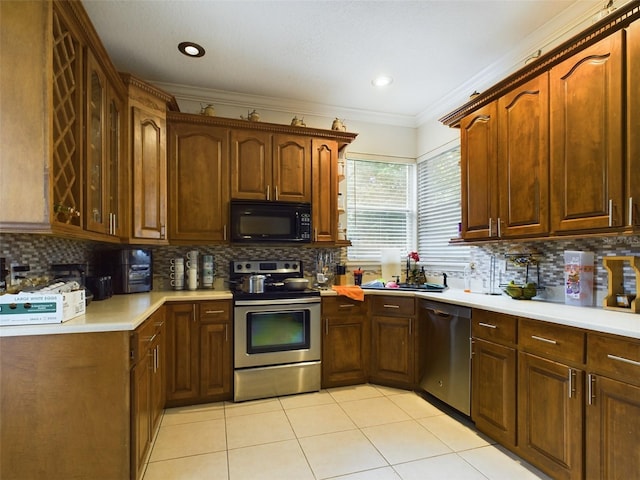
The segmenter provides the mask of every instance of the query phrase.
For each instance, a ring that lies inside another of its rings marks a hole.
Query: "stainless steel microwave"
[[[311,207],[310,203],[303,203],[272,201],[230,200],[230,227],[231,241],[240,243],[281,242],[310,243],[312,238]]]

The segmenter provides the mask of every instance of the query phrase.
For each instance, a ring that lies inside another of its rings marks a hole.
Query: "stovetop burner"
[[[254,299],[267,300],[321,296],[319,290],[310,288],[303,290],[287,290],[283,281],[287,278],[303,278],[303,263],[298,260],[231,260],[229,284],[235,300],[247,300]],[[254,274],[266,275],[264,293],[249,293],[242,290],[243,278]]]

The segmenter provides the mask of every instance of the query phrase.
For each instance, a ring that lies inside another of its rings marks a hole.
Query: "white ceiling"
[[[605,0],[462,0],[380,1],[272,0],[204,1],[84,0],[85,7],[116,67],[153,82],[246,94],[313,105],[333,106],[354,112],[415,120],[424,115],[440,115],[464,102],[473,91],[488,87],[504,75],[522,66],[526,56],[550,42],[601,8]],[[180,41],[194,41],[206,48],[206,55],[198,60],[178,53],[177,46]],[[375,89],[370,81],[381,72],[394,77],[394,83],[385,89]]]

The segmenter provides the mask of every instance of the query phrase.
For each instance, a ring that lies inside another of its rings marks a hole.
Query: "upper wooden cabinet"
[[[462,235],[465,241],[473,241],[503,238],[526,238],[610,232],[619,233],[636,232],[640,224],[638,201],[640,194],[640,142],[636,133],[640,128],[640,101],[636,92],[640,75],[640,4],[629,2],[613,13],[498,83],[440,120],[447,125],[461,128],[462,216]]]
[[[119,241],[118,220],[122,200],[119,189],[121,153],[120,138],[122,125],[120,119],[125,90],[122,81],[111,63],[80,2],[2,2],[0,15],[1,29],[6,33],[1,40],[2,97],[0,101],[0,140],[3,160],[0,181],[0,232],[49,233],[96,240]],[[20,45],[29,44],[32,55],[26,60],[22,54]]]
[[[623,61],[622,40],[623,32],[619,31],[589,47],[552,68],[550,72],[551,95],[550,122],[551,135],[552,231],[559,232],[594,230],[623,226],[624,197],[623,192],[623,143],[624,133],[623,110]]]
[[[549,120],[548,115],[549,101],[548,74],[544,73],[498,99],[498,180],[499,208],[497,222],[497,237],[521,237],[547,234],[549,230]]]
[[[127,151],[129,156],[130,202],[129,242],[144,244],[167,244],[167,167],[166,144],[166,118],[167,104],[173,99],[169,95],[142,81],[129,74],[122,74],[123,78],[128,87],[128,146]]]
[[[640,97],[638,93],[640,89],[640,21],[636,21],[627,28],[627,76],[626,80],[627,122],[626,134],[627,138],[626,177],[626,207],[625,224],[632,227],[635,232],[640,228],[640,134]]]
[[[267,132],[251,130],[234,130],[232,134],[231,177],[232,190],[231,195],[233,199],[246,199],[303,202],[311,202],[311,172],[310,139],[306,137],[283,134],[271,134]]]
[[[169,238],[172,243],[201,243],[222,242],[227,240],[229,188],[229,138],[230,132],[228,128],[207,124],[208,117],[171,113],[168,118],[169,196]]]
[[[465,240],[490,238],[497,235],[498,203],[497,164],[497,107],[496,102],[492,102],[462,119],[460,126],[461,132],[461,167],[462,189],[461,193],[462,203],[462,233]]]
[[[338,218],[337,200],[338,190],[337,170],[338,152],[338,145],[336,141],[313,138],[312,143],[312,162],[311,167],[313,180],[312,193],[312,215],[313,243],[333,243],[337,240]]]

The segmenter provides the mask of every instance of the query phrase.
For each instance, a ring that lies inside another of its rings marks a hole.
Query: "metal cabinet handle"
[[[278,189],[277,184],[275,187],[274,185],[275,198],[273,198],[277,201],[279,199],[278,196]]]
[[[501,238],[501,220],[499,216],[497,219],[497,237],[500,238]]]
[[[227,226],[226,223],[223,227],[223,240],[227,241]]]
[[[270,185],[267,185],[266,190],[266,199],[269,200],[270,200]]]
[[[633,197],[629,197],[628,202],[628,226],[633,226],[634,224],[634,210]]]
[[[225,342],[228,342],[228,324],[225,324]]]
[[[588,405],[594,405],[595,403],[595,383],[596,379],[594,374],[588,374],[587,379],[588,401]]]
[[[640,367],[640,362],[615,355],[608,354],[607,357],[608,358],[612,360],[614,360],[626,363],[636,366]]]
[[[196,316],[196,310],[195,305],[192,305],[192,318],[193,322],[195,322],[197,321]]]
[[[554,345],[557,344],[557,341],[551,339],[543,338],[545,337],[540,337],[535,335],[531,335],[532,340],[533,339],[547,343],[554,344]]]
[[[575,379],[575,372],[574,370],[570,368],[569,370],[568,379],[568,396],[569,398],[573,398],[575,393],[575,385],[574,387]]]
[[[356,305],[352,304],[341,304],[340,303],[339,308],[352,308]]]
[[[164,224],[161,224],[160,227],[160,233],[161,239],[164,239],[165,237],[166,232],[166,228]]]
[[[609,223],[609,227],[612,227],[613,225],[613,200],[611,199],[609,199],[609,205],[608,203],[609,208],[608,217]]]
[[[413,320],[411,317],[409,320],[409,336],[412,336],[412,326]]]
[[[154,334],[154,335],[150,337],[147,341],[148,343],[152,343],[155,339],[157,336],[157,334]]]
[[[401,307],[398,305],[388,304],[384,304],[383,307],[386,308],[398,309]]]
[[[496,325],[480,322],[479,321],[478,325],[484,327],[492,329],[496,329],[497,327]]]
[[[224,310],[209,310],[205,311],[205,314],[219,314],[224,313]]]
[[[493,236],[493,219],[491,218],[489,218],[489,235],[490,237]]]

